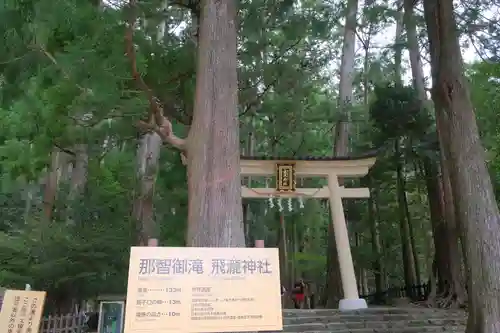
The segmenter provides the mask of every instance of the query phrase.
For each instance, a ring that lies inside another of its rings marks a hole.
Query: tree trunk
[[[413,12],[415,3],[417,3],[413,0],[404,0],[404,10],[403,21],[406,28],[407,36],[407,40],[410,62],[412,74],[413,84],[418,93],[419,98],[422,103],[426,102],[427,97],[426,97],[424,76],[423,72],[418,43],[415,19]]]
[[[288,258],[287,239],[287,235],[285,225],[285,221],[283,213],[279,213],[279,217],[280,227],[278,233],[278,241],[279,239],[278,245],[279,249],[280,269],[280,274],[281,284],[287,287],[287,289],[292,286],[290,284],[291,280],[289,272]]]
[[[442,207],[443,201],[442,186],[438,174],[437,166],[428,158],[424,163],[429,199],[429,204],[431,208],[431,217],[433,228],[436,267],[439,279],[438,282],[438,291],[445,297],[445,302],[439,305],[446,306],[452,305],[448,302],[456,303],[456,305],[463,305],[465,298],[465,290],[462,281],[462,277],[459,246],[457,230],[447,221],[443,217],[443,211]]]
[[[424,161],[424,167],[426,170],[428,191],[435,191],[435,193],[428,192],[431,212],[431,219],[434,227],[435,251],[439,286],[438,291],[444,295],[448,295],[448,297],[455,298],[458,304],[462,304],[465,298],[465,288],[463,287],[462,278],[460,254],[457,252],[459,243],[458,232],[457,227],[455,222],[456,216],[448,173],[448,167],[443,153],[443,149],[440,150],[442,176],[439,177],[437,167],[432,164],[432,161]],[[411,0],[404,0],[404,21],[406,26],[409,54],[413,80],[413,84],[418,93],[422,105],[426,105],[427,96],[425,90],[425,85],[418,45],[415,20],[413,12],[415,2]],[[438,117],[437,125],[438,131],[438,135],[441,134],[439,116]],[[437,209],[441,209],[441,213],[436,212]],[[440,144],[442,144],[442,139],[440,136]]]
[[[87,181],[88,163],[88,156],[87,145],[83,144],[78,144],[74,146],[74,151],[75,155],[71,175],[70,186],[71,184],[71,198],[75,198],[81,191],[85,185]]]
[[[67,169],[69,155],[63,152],[59,148],[53,147],[51,154],[51,162],[44,180],[43,203],[43,209],[45,218],[48,222],[52,220],[54,208],[57,196],[59,185],[60,180],[63,173],[63,169]]]
[[[291,262],[291,267],[290,271],[293,277],[293,281],[296,281],[301,278],[302,273],[301,268],[297,260],[297,254],[299,251],[299,243],[297,226],[295,222],[296,221],[292,221],[291,229],[292,229],[290,233],[291,234],[290,241],[291,257],[290,264]]]
[[[415,237],[413,229],[412,220],[410,212],[409,207],[406,191],[406,183],[405,171],[402,174],[402,193],[403,197],[405,214],[408,227],[409,237],[412,252],[411,253],[413,259],[415,274],[415,284],[419,286],[421,282],[420,275],[420,269],[418,257],[418,250],[417,250]]]
[[[355,66],[356,19],[358,4],[358,0],[348,0],[346,12],[346,21],[344,35],[340,72],[339,95],[339,111],[340,117],[335,127],[334,140],[334,156],[344,156],[348,155],[349,143],[349,115],[351,102],[353,94],[353,81]],[[325,301],[328,307],[336,307],[343,295],[338,260],[338,256],[336,247],[334,230],[330,223],[328,230],[327,263],[327,276],[325,288]]]
[[[370,196],[368,199],[368,203],[369,207],[368,214],[372,243],[373,258],[374,258],[372,265],[375,283],[375,291],[377,295],[381,295],[384,290],[382,270],[381,244],[378,217],[376,213],[375,202],[374,202],[377,198],[377,189],[372,185],[374,185],[372,181],[371,176],[368,176],[368,186],[370,189]]]
[[[401,10],[402,6],[400,5],[401,0],[397,0],[397,6],[399,9],[396,14],[396,27],[394,49],[395,53],[394,60],[394,79],[397,86],[402,84],[401,72],[402,58],[403,42],[402,38],[403,32],[403,15]]]
[[[355,267],[355,271],[357,276],[357,284],[358,290],[360,295],[366,295],[368,294],[368,290],[366,278],[366,270],[364,266],[364,262],[357,262],[357,267]],[[355,246],[358,248],[362,248],[363,244],[363,233],[359,231],[355,231],[353,237],[355,241]],[[361,221],[356,221],[359,222]]]
[[[404,179],[400,153],[399,150],[399,142],[396,140],[394,145],[395,151],[396,174],[397,182],[397,195],[400,224],[400,232],[402,248],[402,254],[405,284],[408,294],[411,290],[411,286],[416,285],[416,279],[415,264],[413,255],[413,251],[410,233],[410,227],[407,218],[406,210],[407,204]]]
[[[335,156],[344,156],[348,154],[349,142],[349,127],[350,109],[353,96],[353,81],[355,69],[355,53],[356,31],[356,18],[358,6],[358,0],[348,0],[346,11],[346,18],[340,71],[339,94],[339,119],[335,128],[334,145],[334,149]]]
[[[243,221],[244,230],[245,240],[246,247],[252,247],[254,242],[253,241],[251,235],[251,227],[252,217],[250,209],[250,205],[247,203],[243,203],[242,205]]]
[[[243,216],[245,237],[246,243],[248,247],[254,246],[250,243],[251,237],[250,233],[252,220],[251,219],[253,216],[251,209],[250,202],[245,202],[247,203],[243,203]],[[249,131],[246,144],[246,156],[254,156],[255,140],[253,118],[252,118],[250,131]],[[244,182],[245,185],[251,188],[252,186],[252,180],[251,176],[247,176],[249,177],[245,177]]]
[[[443,209],[446,237],[449,241],[445,243],[447,263],[450,271],[450,277],[449,284],[445,290],[443,290],[443,294],[455,297],[458,304],[463,304],[466,298],[466,292],[463,280],[462,265],[461,257],[465,262],[466,258],[466,252],[465,243],[460,241],[460,226],[459,222],[460,218],[459,213],[456,209],[457,205],[457,198],[453,192],[450,175],[450,161],[445,155],[446,134],[445,121],[442,113],[436,113],[436,122],[440,144],[441,172],[440,182],[439,183],[442,195]],[[433,97],[436,111],[440,106],[440,101]]]
[[[485,161],[485,153],[481,143],[466,80],[463,73],[463,67],[452,0],[424,0],[424,11],[429,37],[433,83],[433,98],[436,103],[436,112],[442,116],[444,121],[444,151],[449,163],[450,179],[464,236],[467,253],[469,297],[469,319],[467,333],[493,333],[500,332],[500,262],[500,217],[491,181]]]
[[[397,169],[397,182],[398,202],[400,214],[401,231],[403,259],[405,276],[405,281],[406,287],[410,287],[419,284],[419,280],[418,257],[416,253],[415,242],[412,229],[405,187],[405,182],[403,170],[403,166],[399,152],[399,142],[395,141],[395,146]],[[402,7],[399,0],[397,5],[399,9],[396,15],[396,28],[394,50],[395,48],[394,73],[394,79],[397,85],[402,85],[401,73],[403,40],[402,42],[403,26],[403,14],[401,11]],[[413,289],[409,288],[406,290],[409,292]]]
[[[61,176],[61,181],[69,183],[69,194],[67,198],[68,204],[65,209],[67,224],[74,224],[77,216],[79,214],[75,207],[83,196],[83,191],[87,182],[88,164],[88,153],[86,144],[77,144],[73,146],[73,156],[62,152],[65,166],[61,166],[62,170],[66,170],[66,174]]]
[[[189,246],[234,247],[245,247],[245,238],[242,217],[241,182],[240,177],[240,150],[238,110],[237,53],[236,3],[232,0],[209,1],[205,0],[201,2],[200,26],[198,44],[198,63],[195,102],[193,119],[187,143],[187,158],[189,202],[187,242]]]
[[[389,288],[389,278],[387,272],[387,268],[385,264],[383,264],[383,260],[387,254],[387,245],[383,243],[379,231],[378,238],[380,246],[380,250],[381,263],[382,263],[380,271],[381,273],[381,278],[382,290]],[[373,192],[374,198],[374,213],[378,221],[381,215],[380,210],[379,189],[377,184]]]
[[[328,228],[327,263],[327,280],[325,285],[324,292],[322,299],[322,305],[326,308],[336,308],[343,297],[343,291],[341,281],[341,277],[339,267],[338,258],[338,254],[336,246],[334,232],[332,223],[328,223]]]
[[[434,254],[434,260],[437,265],[437,272],[439,285],[437,289],[439,291],[443,290],[450,279],[446,258],[446,243],[448,242],[444,219],[443,217],[440,196],[438,172],[437,168],[433,161],[429,158],[423,158],[423,166],[426,183],[427,193],[433,236],[435,253]],[[431,286],[433,289],[435,286]]]
[[[160,152],[163,143],[161,137],[155,133],[146,133],[140,140],[137,155],[138,162],[137,191],[134,201],[134,214],[138,229],[138,245],[146,246],[150,238],[158,238],[159,229],[155,222],[154,215],[154,193],[157,174],[159,165]]]
[[[444,221],[445,233],[448,240],[444,245],[446,249],[446,258],[449,271],[449,283],[447,287],[443,292],[448,295],[448,298],[460,305],[464,304],[466,297],[466,292],[464,284],[464,278],[462,270],[462,258],[465,258],[465,247],[460,252],[460,232],[457,221],[457,212],[455,209],[455,202],[452,190],[450,177],[448,169],[449,168],[448,161],[442,159],[441,163],[442,167],[441,182],[440,182],[443,200],[445,203],[445,211],[446,217]]]

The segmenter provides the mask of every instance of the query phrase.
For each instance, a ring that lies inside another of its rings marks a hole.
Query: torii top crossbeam
[[[344,177],[360,177],[365,176],[376,161],[377,152],[372,152],[365,154],[356,156],[340,157],[314,157],[310,156],[304,157],[295,157],[241,156],[241,176],[263,176],[274,175],[276,170],[276,164],[282,164],[291,163],[295,164],[296,176],[321,176],[325,177],[334,172],[339,176]]]
[[[336,244],[343,288],[345,298],[340,301],[339,308],[345,310],[350,310],[366,308],[367,304],[365,300],[359,299],[353,262],[350,248],[349,239],[343,206],[342,198],[356,198],[369,197],[369,188],[345,188],[339,185],[338,178],[357,177],[365,176],[376,161],[376,153],[372,152],[361,156],[351,157],[258,157],[241,156],[241,176],[264,176],[277,175],[276,189],[271,188],[259,189],[242,186],[242,198],[267,198],[272,196],[285,197],[300,197],[325,198],[329,199]],[[295,180],[296,176],[305,177],[323,177],[328,179],[328,186],[317,189],[311,188],[296,188]]]

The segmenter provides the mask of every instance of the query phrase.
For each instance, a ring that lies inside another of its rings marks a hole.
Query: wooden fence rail
[[[79,313],[75,313],[63,315],[52,316],[44,317],[41,322],[40,329],[40,333],[85,333],[84,327],[85,329],[86,316],[84,312]]]

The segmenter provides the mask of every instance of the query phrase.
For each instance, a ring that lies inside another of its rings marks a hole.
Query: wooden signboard
[[[38,333],[40,325],[46,293],[41,291],[6,290],[3,300],[2,308],[0,314],[0,324],[1,332],[8,333]]]
[[[296,181],[295,168],[295,164],[276,164],[276,190],[279,192],[294,192],[296,189]]]
[[[217,332],[270,331],[282,330],[282,316],[278,250],[274,248],[201,248],[133,247],[131,251],[128,284],[124,333]]]

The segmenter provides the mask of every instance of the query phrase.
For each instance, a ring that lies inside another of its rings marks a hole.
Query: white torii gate
[[[340,186],[338,178],[349,178],[365,176],[376,161],[375,153],[363,156],[346,158],[269,158],[249,157],[241,156],[241,176],[264,176],[277,175],[277,189],[271,188],[250,188],[242,185],[242,198],[267,198],[272,197],[293,198],[297,197],[320,198],[328,198],[329,200],[341,275],[344,297],[339,304],[339,310],[351,310],[367,308],[366,300],[359,298],[346,221],[343,207],[342,198],[366,198],[370,196],[369,188],[347,188]],[[328,185],[321,188],[295,188],[295,177],[323,177],[328,179]]]

